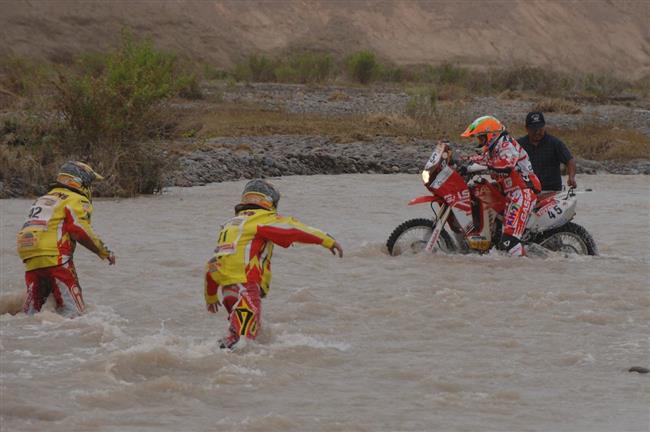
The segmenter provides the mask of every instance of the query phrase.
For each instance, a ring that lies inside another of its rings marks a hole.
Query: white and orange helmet
[[[506,128],[499,120],[492,116],[483,116],[474,120],[461,135],[461,137],[469,138],[471,137],[484,135],[487,139],[487,145],[492,144],[495,139],[497,139]]]

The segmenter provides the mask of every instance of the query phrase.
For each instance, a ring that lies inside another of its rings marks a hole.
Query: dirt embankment
[[[384,58],[399,64],[454,62],[467,66],[506,65],[517,63],[574,71],[608,73],[633,79],[650,73],[650,2],[643,0],[615,1],[599,0],[577,1],[553,0],[494,0],[378,1],[374,0],[268,1],[241,0],[221,1],[196,0],[178,1],[138,0],[91,1],[73,0],[39,1],[2,1],[0,20],[0,54],[10,53],[60,60],[70,59],[81,51],[96,50],[112,46],[123,27],[131,28],[138,35],[151,37],[160,46],[173,49],[193,59],[228,66],[252,52],[276,53],[291,48],[321,49],[341,54],[360,49],[372,49]]]

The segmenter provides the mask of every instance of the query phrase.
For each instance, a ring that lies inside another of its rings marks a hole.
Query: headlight
[[[430,172],[427,170],[423,170],[421,175],[422,177],[423,182],[426,184],[428,184],[430,179]]]

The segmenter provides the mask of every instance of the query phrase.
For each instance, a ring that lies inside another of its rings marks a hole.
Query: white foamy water
[[[345,247],[342,261],[320,247],[304,246],[275,250],[273,289],[263,304],[264,329],[259,342],[239,353],[221,353],[216,342],[226,331],[225,314],[208,315],[203,304],[202,270],[212,250],[218,224],[230,216],[244,181],[172,190],[161,196],[97,201],[93,225],[117,253],[117,267],[110,267],[80,246],[76,262],[89,312],[75,320],[59,318],[49,307],[33,317],[0,315],[0,430],[6,431],[469,431],[647,431],[650,427],[650,377],[626,371],[631,366],[650,366],[649,332],[650,312],[650,178],[641,176],[580,176],[579,185],[595,189],[579,196],[577,221],[592,233],[603,256],[567,258],[555,254],[548,259],[439,255],[388,257],[382,250],[389,233],[405,219],[431,214],[427,206],[406,207],[407,200],[425,192],[416,175],[344,175],[282,178],[275,181],[282,192],[281,210],[334,234]],[[14,238],[30,205],[30,200],[2,200],[0,235],[2,306],[9,309],[23,290],[23,267],[14,250]]]

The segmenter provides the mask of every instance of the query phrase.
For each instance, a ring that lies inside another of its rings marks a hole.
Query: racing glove
[[[210,304],[206,304],[206,305],[208,312],[212,313],[216,313],[218,310],[219,306],[221,306],[220,302],[218,300],[216,303]]]

